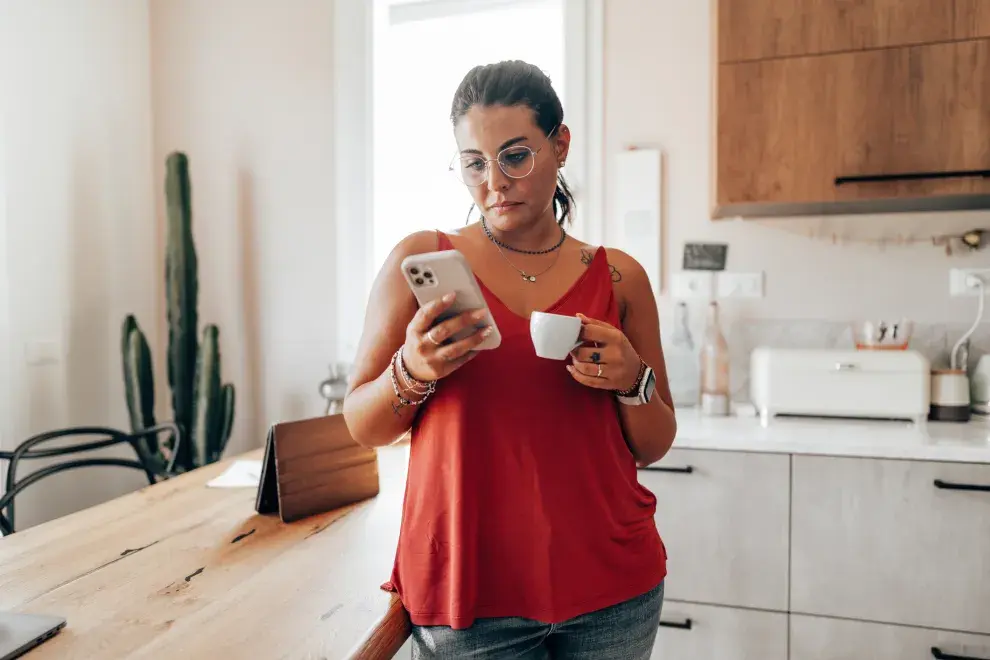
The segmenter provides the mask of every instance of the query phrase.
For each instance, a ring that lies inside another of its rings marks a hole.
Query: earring
[[[565,161],[561,160],[558,165],[560,168],[564,167],[565,163]]]

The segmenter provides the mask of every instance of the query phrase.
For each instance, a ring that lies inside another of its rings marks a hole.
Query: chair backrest
[[[0,498],[0,534],[12,534],[15,530],[15,497],[28,487],[46,477],[68,470],[85,467],[104,466],[118,466],[144,471],[151,485],[161,478],[168,478],[173,472],[177,448],[181,440],[180,430],[175,424],[167,423],[152,427],[138,433],[130,433],[107,427],[75,427],[55,430],[34,436],[24,441],[11,452],[0,451],[0,459],[9,461],[4,494]],[[79,454],[122,444],[129,444],[137,456],[136,460],[114,457],[97,457],[75,458],[51,464],[33,472],[18,480],[17,469],[20,461],[41,458],[72,457]],[[171,433],[171,442],[167,445],[169,452],[164,461],[149,451],[148,440],[166,432]],[[44,443],[57,439],[98,436],[98,438],[46,448],[37,448]]]

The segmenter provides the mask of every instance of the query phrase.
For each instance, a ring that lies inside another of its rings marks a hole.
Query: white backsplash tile
[[[852,333],[849,323],[809,320],[779,320],[739,319],[725,324],[724,331],[730,352],[731,376],[731,388],[734,401],[749,401],[749,358],[752,350],[759,346],[790,348],[853,348]],[[968,328],[968,324],[915,324],[909,347],[925,355],[935,368],[948,366],[950,351],[953,345]],[[981,355],[990,353],[990,322],[984,322],[976,331],[970,341],[968,368],[972,369]],[[694,374],[683,368],[669,371],[672,391],[687,392],[697,388],[693,383],[677,382],[680,377],[692,378]],[[700,344],[701,336],[695,335],[695,343]]]

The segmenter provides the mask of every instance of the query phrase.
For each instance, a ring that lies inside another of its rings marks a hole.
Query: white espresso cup
[[[532,312],[530,320],[530,331],[536,354],[541,357],[549,359],[562,360],[566,359],[572,350],[582,344],[579,338],[582,322],[577,316],[570,316],[541,312]]]

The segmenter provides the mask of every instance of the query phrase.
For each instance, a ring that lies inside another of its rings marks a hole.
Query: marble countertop
[[[918,425],[909,422],[795,418],[773,418],[765,428],[756,416],[742,411],[730,417],[705,418],[692,408],[677,411],[678,429],[673,449],[705,449],[789,453],[963,462],[990,463],[990,420],[975,415],[969,423],[930,422]]]

